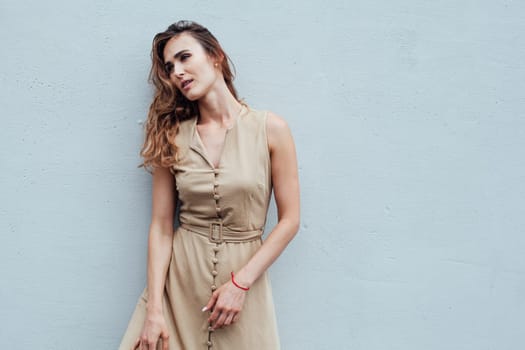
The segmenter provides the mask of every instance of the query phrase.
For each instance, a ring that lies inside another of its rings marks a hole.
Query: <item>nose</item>
[[[184,70],[181,64],[175,64],[173,69],[174,73],[177,77],[182,77],[184,73]]]

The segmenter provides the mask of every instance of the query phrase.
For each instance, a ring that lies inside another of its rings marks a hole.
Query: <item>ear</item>
[[[214,66],[217,67],[221,66],[224,59],[224,55],[221,55],[215,58],[214,59]]]

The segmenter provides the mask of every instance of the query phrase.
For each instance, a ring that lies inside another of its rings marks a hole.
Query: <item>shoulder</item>
[[[193,123],[194,125],[196,117],[193,117],[191,118],[180,121],[179,126],[180,129],[184,129],[184,130],[192,128],[191,127]]]
[[[268,136],[273,136],[274,134],[282,132],[288,130],[288,124],[284,118],[270,111],[262,109],[255,109],[248,106],[248,113],[246,113],[246,117],[243,119],[252,125],[258,125],[258,127],[263,127],[266,129]]]
[[[175,135],[175,139],[177,142],[178,146],[182,146],[190,142],[191,137],[191,133],[193,126],[195,123],[195,118],[192,118],[181,121],[179,124],[176,136]]]
[[[275,133],[277,133],[285,131],[289,129],[289,127],[287,121],[282,117],[270,111],[267,111],[266,125],[268,132]]]
[[[268,142],[271,150],[277,146],[284,144],[292,138],[290,129],[288,124],[286,120],[281,116],[270,111],[267,111],[266,116],[266,126]]]
[[[271,111],[265,110],[261,110],[249,108],[251,117],[246,119],[252,121],[253,125],[257,125],[265,129],[268,143],[270,147],[275,146],[284,141],[291,139],[291,132],[288,124],[286,120],[281,116]]]

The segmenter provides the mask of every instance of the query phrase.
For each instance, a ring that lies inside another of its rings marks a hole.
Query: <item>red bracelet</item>
[[[243,291],[247,291],[251,288],[248,287],[244,287],[239,285],[239,283],[238,285],[234,279],[234,273],[232,270],[231,275],[231,280],[234,285],[240,289],[245,290]]]

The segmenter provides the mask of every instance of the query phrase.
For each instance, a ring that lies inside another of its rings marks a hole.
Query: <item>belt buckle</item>
[[[209,238],[210,242],[215,243],[222,243],[223,241],[223,232],[222,228],[223,228],[222,222],[212,222],[211,224],[210,222]]]

